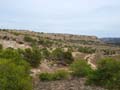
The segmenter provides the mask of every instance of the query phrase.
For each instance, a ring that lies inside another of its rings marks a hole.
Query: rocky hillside
[[[0,40],[1,40],[0,42],[4,44],[4,43],[7,44],[2,46],[7,47],[22,48],[30,47],[29,46],[28,42],[30,41],[27,42],[25,39],[26,36],[28,36],[34,40],[31,40],[31,42],[38,41],[40,46],[40,44],[49,44],[55,47],[56,46],[77,46],[86,45],[87,47],[87,45],[91,46],[104,44],[95,36],[89,36],[79,35],[65,34],[61,34],[49,33],[37,32],[22,30],[11,30],[1,29],[0,32]],[[11,46],[10,43],[13,43]],[[2,41],[3,40],[5,41]],[[9,46],[6,46],[7,45]]]
[[[47,33],[40,32],[36,32],[24,30],[12,30],[4,29],[0,29],[0,44],[3,44],[3,47],[6,48],[10,47],[15,48],[28,48],[34,45],[36,45],[42,48],[42,47],[55,48],[59,47],[64,48],[73,48],[74,51],[77,51],[78,48],[82,46],[83,47],[90,47],[94,49],[99,49],[103,51],[105,49],[110,50],[108,49],[112,50],[116,50],[117,51],[119,47],[118,48],[113,46],[108,45],[95,36],[88,36],[80,35],[64,34]]]
[[[75,71],[70,68],[72,63],[73,64],[73,68],[77,69],[81,71],[81,68],[77,68],[83,66],[83,73],[85,72],[86,73],[90,72],[89,75],[92,70],[97,70],[97,64],[98,60],[101,60],[101,58],[108,57],[112,57],[118,55],[119,58],[120,52],[120,47],[109,44],[107,44],[95,36],[74,35],[70,34],[60,34],[50,33],[36,32],[24,30],[12,30],[0,29],[0,47],[1,51],[0,54],[2,58],[14,59],[14,57],[16,62],[18,58],[19,55],[20,62],[22,58],[24,60],[31,66],[30,71],[31,72],[27,74],[32,77],[32,81],[34,88],[34,90],[105,90],[99,87],[85,85],[86,79],[86,77],[82,78],[78,78],[74,77],[73,72],[75,72]],[[76,71],[76,74],[80,73]],[[44,81],[44,80],[48,80],[49,81]],[[9,54],[4,54],[7,53]],[[39,75],[42,74],[41,76]]]
[[[36,46],[40,48],[46,48],[50,51],[54,50],[56,48],[61,48],[65,50],[65,51],[69,50],[73,52],[72,53],[73,57],[77,59],[78,58],[83,58],[83,60],[87,53],[88,54],[96,53],[100,56],[99,57],[103,55],[108,55],[119,54],[120,52],[120,51],[119,47],[111,45],[109,45],[101,41],[101,39],[100,39],[95,36],[89,36],[79,35],[65,34],[47,33],[40,32],[36,32],[25,30],[16,30],[0,29],[0,44],[4,45],[3,46],[3,48],[15,48],[13,49],[22,48],[20,49],[30,48],[34,46]],[[96,54],[94,55],[98,56]],[[93,62],[95,62],[94,60]]]

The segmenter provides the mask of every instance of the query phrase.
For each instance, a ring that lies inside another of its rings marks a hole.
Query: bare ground
[[[83,78],[78,78],[80,79],[77,78],[75,79],[66,80],[54,81],[44,82],[40,81],[34,86],[34,90],[105,90],[105,89],[98,87],[92,86],[88,86],[84,85],[85,81],[85,79]]]

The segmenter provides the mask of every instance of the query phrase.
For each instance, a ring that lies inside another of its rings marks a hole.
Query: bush
[[[58,48],[53,51],[51,57],[52,55],[52,59],[57,61],[58,63],[63,64],[71,64],[73,61],[74,60],[72,56],[71,52],[64,52],[62,49]]]
[[[32,83],[31,79],[29,75],[30,69],[29,64],[24,60],[23,59],[21,55],[18,51],[19,50],[17,50],[10,48],[6,48],[8,49],[4,49],[0,51],[0,90],[32,90]]]
[[[29,49],[25,49],[24,53],[23,51],[23,55],[24,57],[23,58],[29,63],[31,63],[29,64],[33,67],[38,67],[40,63],[41,59],[41,54],[40,49],[36,48],[31,48],[33,49],[27,48]]]
[[[1,43],[0,46],[0,50],[3,49],[3,45]]]
[[[56,48],[52,53],[52,55],[51,55],[54,60],[62,60],[64,56],[64,51],[62,49],[58,48]]]
[[[67,51],[69,52],[64,52],[64,59],[67,64],[71,64],[74,60],[74,59],[71,52]]]
[[[106,55],[112,55],[116,53],[114,50],[104,49],[103,50],[103,54]]]
[[[38,43],[39,44],[45,47],[51,47],[54,42],[48,39],[43,38],[45,39],[41,38],[39,38]]]
[[[53,74],[51,73],[41,73],[39,76],[40,80],[45,81],[49,81],[53,80]]]
[[[24,39],[24,41],[28,42],[32,45],[30,46],[36,46],[37,42],[37,40],[32,38],[33,37],[27,36],[25,36]]]
[[[19,61],[18,62],[22,59],[21,55],[16,51],[18,50],[10,49],[11,48],[3,50],[0,52],[0,58],[3,59],[11,59],[15,61],[15,62]]]
[[[87,53],[91,53],[89,54],[95,53],[96,50],[89,47],[79,47],[78,51],[80,52]]]
[[[94,72],[91,76],[89,76],[87,83],[100,86],[107,88],[111,90],[120,90],[120,61],[118,61],[108,58],[101,60],[98,64],[98,69],[95,71]]]
[[[46,49],[48,48],[43,48],[42,51],[42,57],[45,59],[49,59],[50,58],[50,54],[52,54]]]
[[[54,75],[54,79],[57,80],[67,79],[69,77],[69,73],[67,71],[63,70],[60,70],[56,71]]]
[[[69,73],[67,71],[63,70],[59,70],[53,73],[41,73],[39,76],[40,80],[45,81],[51,81],[58,80],[67,79],[69,77]]]
[[[24,41],[29,42],[34,42],[34,39],[33,38],[29,36],[25,36],[24,39]]]
[[[14,63],[12,59],[12,61],[10,60],[4,59],[0,59],[0,90],[32,90],[32,83],[31,79],[29,75],[29,67],[27,63],[22,61],[21,60],[19,64]]]
[[[90,75],[92,72],[92,68],[91,70],[90,64],[89,66],[85,60],[78,60],[74,62],[70,65],[70,67],[73,73],[72,74],[73,76],[80,77],[84,77]]]

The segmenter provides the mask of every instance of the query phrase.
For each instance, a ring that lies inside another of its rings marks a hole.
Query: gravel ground
[[[43,82],[39,81],[34,87],[34,90],[106,90],[99,87],[86,86],[84,85],[85,81],[85,79],[72,79],[70,80],[63,80],[57,81]]]

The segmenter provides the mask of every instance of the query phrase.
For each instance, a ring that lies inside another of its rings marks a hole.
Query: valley
[[[29,75],[32,77],[33,90],[107,90],[97,86],[95,86],[85,85],[86,77],[83,77],[84,75],[80,77],[72,76],[73,71],[71,70],[70,65],[75,62],[84,60],[83,64],[84,66],[84,61],[87,65],[85,66],[92,69],[93,71],[98,69],[98,62],[103,59],[107,57],[108,59],[108,57],[119,60],[120,54],[120,47],[118,44],[106,43],[103,39],[99,39],[99,38],[95,36],[75,35],[70,34],[50,33],[36,32],[25,30],[19,30],[1,29],[0,32],[0,45],[2,49],[0,52],[0,59],[9,59],[13,58],[13,60],[16,55],[20,56],[20,58],[24,59],[31,66]],[[49,73],[54,76],[54,73],[58,75],[60,74],[61,76],[52,77],[52,79],[46,76],[48,75],[49,77]],[[8,51],[11,52],[8,56],[4,56],[4,52],[7,53]],[[39,75],[42,74],[44,75],[40,77]],[[62,75],[62,74],[66,75],[66,77]],[[67,76],[68,72],[70,75]],[[61,79],[64,78],[66,79]]]

